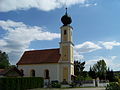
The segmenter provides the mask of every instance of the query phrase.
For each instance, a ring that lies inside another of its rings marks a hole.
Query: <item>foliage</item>
[[[76,87],[76,83],[72,82],[73,83],[69,84],[71,87]]]
[[[120,87],[120,79],[118,79],[118,84]]]
[[[120,77],[120,71],[116,71],[115,73],[114,71],[114,75],[118,77],[119,79]]]
[[[0,50],[0,69],[4,69],[10,66],[8,55],[4,52],[1,52]]]
[[[78,76],[81,72],[82,74],[83,69],[84,71],[85,65],[84,67],[85,63],[86,62],[74,61],[74,67],[75,75]]]
[[[120,78],[120,71],[114,71],[114,73],[115,81],[118,82]]]
[[[93,79],[89,76],[87,76],[87,78],[86,76],[84,80],[88,81],[92,81]]]
[[[88,80],[92,80],[92,78],[90,77],[88,72],[87,71],[83,71],[81,75],[81,80],[83,81]]]
[[[83,78],[86,78],[88,76],[88,72],[87,71],[83,71],[82,74]]]
[[[106,73],[106,79],[110,81],[111,82],[112,82],[116,81],[115,76],[113,70],[110,71],[108,67],[108,69]]]
[[[51,86],[54,88],[60,88],[61,86],[61,84],[57,81],[51,81]]]
[[[106,90],[120,90],[120,87],[118,83],[112,82],[114,83],[109,83],[106,88]]]
[[[39,77],[29,77],[15,78],[10,78],[4,77],[6,78],[0,78],[0,90],[23,90],[35,88],[39,88],[43,87],[43,78]]]
[[[90,69],[88,73],[90,77],[94,78],[93,79],[97,78],[97,76],[95,72],[95,70],[94,72],[90,66]]]
[[[91,78],[94,78],[99,77],[101,79],[105,79],[106,78],[106,74],[107,68],[106,64],[104,60],[101,60],[99,61],[95,64],[94,64],[92,68],[90,68],[89,76],[90,75],[91,76],[95,76]]]
[[[85,80],[83,79],[87,76],[87,72],[83,71],[85,67],[84,64],[85,66],[85,62],[75,61],[74,62],[74,72],[77,77],[76,80]]]

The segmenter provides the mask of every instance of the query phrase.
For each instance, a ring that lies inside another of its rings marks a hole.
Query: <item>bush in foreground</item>
[[[120,90],[120,87],[118,83],[112,82],[114,83],[109,83],[106,88],[106,90]]]
[[[10,78],[6,77],[4,78],[0,78],[0,90],[23,90],[35,88],[39,88],[43,87],[43,82],[44,84],[43,78],[39,77],[29,77],[15,78]]]
[[[52,88],[60,88],[61,86],[61,84],[57,81],[52,81],[51,84]]]

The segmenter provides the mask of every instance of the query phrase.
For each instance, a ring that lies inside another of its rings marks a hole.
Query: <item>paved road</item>
[[[105,88],[72,88],[70,89],[30,89],[33,90],[105,90]]]

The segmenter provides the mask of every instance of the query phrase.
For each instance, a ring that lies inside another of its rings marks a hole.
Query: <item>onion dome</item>
[[[68,25],[71,24],[72,20],[70,16],[69,17],[67,13],[67,9],[66,7],[66,12],[64,16],[62,16],[61,20],[65,27],[66,26]]]

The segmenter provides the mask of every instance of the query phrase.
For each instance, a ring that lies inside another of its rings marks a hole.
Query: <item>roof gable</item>
[[[35,64],[50,63],[58,63],[58,62],[60,58],[59,49],[48,49],[44,50],[37,50],[29,51],[25,51],[23,55],[17,64],[17,65],[30,64]]]
[[[0,75],[2,75],[2,76],[14,76],[14,74],[13,73],[16,73],[18,76],[23,76],[23,74],[16,67],[11,67],[7,69],[0,69]],[[12,72],[14,72],[12,73]],[[11,74],[12,73],[12,74]]]

